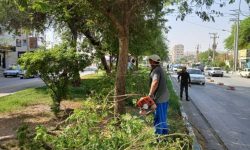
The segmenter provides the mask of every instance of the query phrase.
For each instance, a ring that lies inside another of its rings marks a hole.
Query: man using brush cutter
[[[154,121],[155,133],[160,135],[167,134],[168,134],[167,118],[168,100],[169,96],[166,83],[166,79],[164,73],[164,72],[160,65],[161,60],[159,56],[157,55],[152,55],[148,57],[148,60],[151,67],[150,78],[150,88],[149,97],[153,99],[156,105],[156,108],[154,114]]]

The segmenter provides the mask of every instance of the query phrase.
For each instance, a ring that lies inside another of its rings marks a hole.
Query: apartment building
[[[0,69],[4,69],[14,64],[17,64],[17,60],[21,57],[21,55],[28,51],[34,51],[34,49],[38,48],[38,41],[37,37],[32,36],[25,34],[17,35],[11,34],[7,32],[2,32],[0,35]]]
[[[175,44],[172,50],[172,62],[176,62],[182,58],[184,57],[184,45],[180,44],[176,45]]]

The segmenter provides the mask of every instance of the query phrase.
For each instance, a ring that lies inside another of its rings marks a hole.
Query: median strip
[[[227,90],[235,90],[235,87],[233,86],[227,86]]]
[[[220,82],[218,82],[217,85],[224,86],[224,83]]]

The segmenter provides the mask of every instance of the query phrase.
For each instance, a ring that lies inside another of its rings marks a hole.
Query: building
[[[168,54],[169,62],[173,62],[172,58],[172,54],[171,50]]]
[[[8,32],[2,32],[0,35],[0,69],[4,69],[14,64],[17,64],[17,60],[21,57],[21,55],[28,51],[34,51],[34,49],[38,48],[38,42],[37,37],[30,36],[26,34],[17,35],[6,33]]]
[[[239,68],[243,69],[246,68],[250,68],[250,49],[241,49],[243,50],[239,50],[239,57],[238,55],[239,59]]]
[[[172,62],[176,62],[180,60],[180,59],[184,57],[184,45],[180,44],[176,45],[174,45],[172,52]]]

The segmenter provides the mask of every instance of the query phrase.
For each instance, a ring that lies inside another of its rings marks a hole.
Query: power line
[[[216,33],[208,33],[210,34],[210,38],[214,39],[213,40],[212,48],[213,50],[213,55],[212,60],[214,63],[215,57],[215,51],[217,47],[217,44],[216,39],[220,37],[216,35],[218,34]]]
[[[185,22],[195,25],[205,28],[216,30],[220,31],[224,31],[224,29],[218,28],[213,27],[199,24],[193,22],[187,21],[185,21]]]

